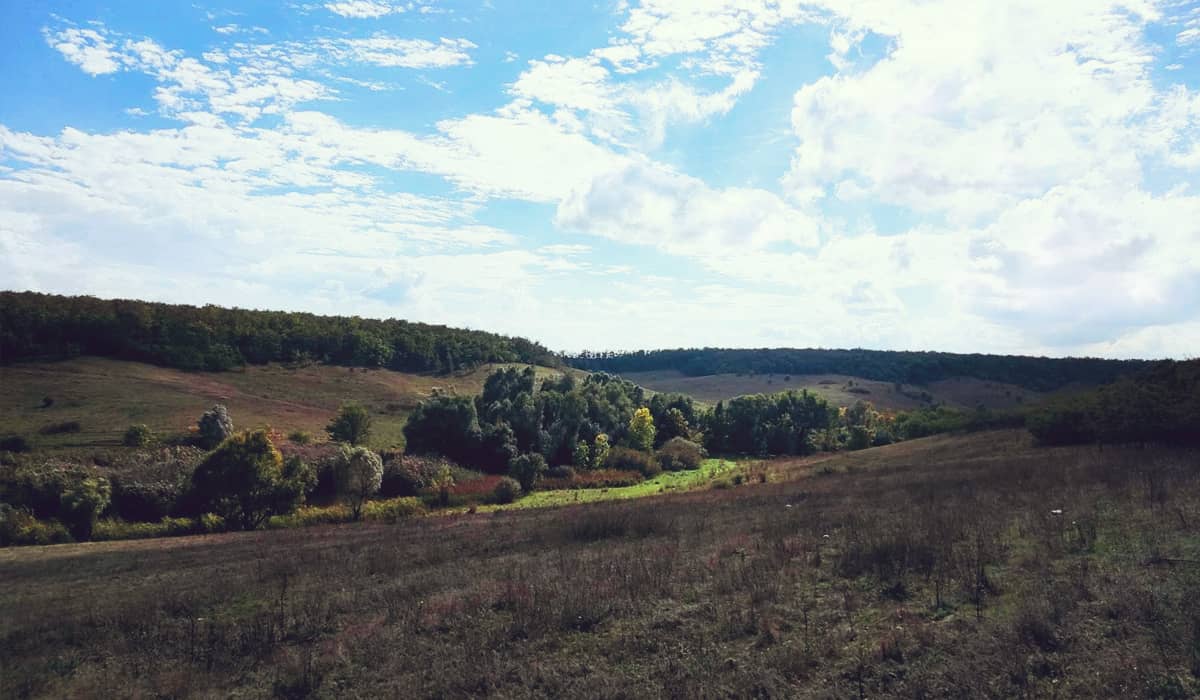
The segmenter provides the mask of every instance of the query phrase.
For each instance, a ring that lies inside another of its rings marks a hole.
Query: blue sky
[[[0,12],[0,288],[421,320],[526,335],[560,350],[712,346],[810,346],[1149,357],[1194,357],[1200,336],[1200,4],[1175,0],[1060,0],[1056,1],[926,0],[479,2],[364,0],[253,3],[85,2],[6,3]]]

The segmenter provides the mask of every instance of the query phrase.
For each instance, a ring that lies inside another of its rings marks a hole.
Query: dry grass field
[[[402,428],[409,412],[435,389],[470,395],[479,393],[488,374],[503,365],[486,365],[469,372],[446,376],[409,374],[385,370],[316,365],[293,369],[277,365],[247,366],[241,371],[217,373],[188,372],[138,363],[88,357],[61,362],[20,364],[0,367],[0,424],[3,434],[24,434],[42,448],[116,445],[129,424],[142,423],[163,434],[185,432],[212,403],[225,403],[239,428],[269,425],[280,431],[305,430],[318,437],[343,401],[353,398],[367,406],[374,415],[371,446],[381,450],[403,442]],[[82,428],[78,433],[39,435],[44,426],[77,420]],[[43,398],[53,398],[53,405],[42,409]],[[543,375],[558,372],[541,367]]]
[[[1013,385],[965,377],[943,380],[922,386],[876,381],[847,375],[723,374],[699,376],[687,376],[675,370],[624,373],[623,377],[653,391],[683,393],[709,404],[746,394],[770,394],[791,389],[796,390],[805,389],[838,406],[849,406],[860,400],[872,402],[877,409],[891,411],[912,410],[936,402],[952,407],[972,409],[980,405],[990,409],[1013,408],[1040,400],[1043,394]]]
[[[424,518],[391,525],[375,523],[146,541],[13,548],[0,551],[0,695],[7,697],[678,697],[1193,697],[1200,689],[1200,484],[1196,452],[1160,449],[1035,448],[1020,430],[923,439],[822,460],[783,460],[766,464],[767,482],[608,503]]]

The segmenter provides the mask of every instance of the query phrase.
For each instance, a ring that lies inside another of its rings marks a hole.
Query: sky
[[[171,2],[0,2],[0,288],[413,320],[527,336],[560,351],[685,347],[842,347],[1118,357],[1196,357],[1200,346],[1200,2],[1175,0],[812,0],[413,1]]]

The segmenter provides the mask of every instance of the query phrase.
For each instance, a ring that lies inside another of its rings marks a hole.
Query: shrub
[[[295,430],[288,434],[289,441],[298,445],[309,445],[312,441],[312,435],[306,431],[300,430]]]
[[[273,515],[291,513],[303,500],[305,492],[316,481],[311,471],[299,458],[288,459],[287,465],[264,430],[245,432],[232,436],[198,466],[192,480],[193,491],[202,510],[217,513],[229,523],[244,529],[255,529]]]
[[[438,497],[438,501],[441,506],[449,506],[451,488],[455,485],[455,478],[451,469],[447,466],[443,466],[439,468],[430,481],[430,487],[434,490]]]
[[[363,510],[363,517],[368,520],[377,520],[392,523],[421,514],[425,511],[423,504],[418,499],[410,497],[402,497],[385,500],[373,501],[366,504]]]
[[[0,503],[0,546],[17,545],[42,545],[55,543],[70,542],[72,538],[65,527],[57,521],[44,522],[37,519],[27,510],[15,507],[6,503]]]
[[[130,426],[124,433],[122,443],[128,447],[143,447],[149,445],[153,439],[153,432],[144,424],[136,424]]]
[[[502,477],[495,487],[492,494],[492,502],[499,504],[508,504],[513,502],[522,495],[522,489],[520,483],[510,477]]]
[[[576,470],[570,466],[564,465],[560,465],[547,469],[544,476],[547,478],[558,479],[573,479],[576,475]]]
[[[371,424],[371,415],[365,407],[357,403],[347,403],[342,406],[338,413],[326,428],[332,440],[353,445],[359,445],[365,443],[369,436]]]
[[[696,443],[681,437],[676,437],[667,441],[658,451],[657,456],[659,463],[663,469],[669,471],[692,470],[699,468],[704,456],[704,450]]]
[[[124,520],[134,522],[157,522],[171,514],[186,491],[181,484],[167,480],[137,481],[121,476],[113,477],[112,508],[116,515]]]
[[[205,449],[213,449],[234,434],[234,425],[225,406],[217,404],[203,414],[199,420],[198,429],[198,441],[200,446]]]
[[[66,421],[64,422],[49,424],[40,429],[39,433],[43,435],[50,435],[76,433],[81,432],[82,427],[79,421]]]
[[[29,452],[31,448],[28,442],[24,437],[18,435],[14,435],[0,438],[0,451],[19,453]]]
[[[605,463],[605,468],[623,471],[636,471],[648,478],[655,476],[662,472],[658,463],[650,454],[624,447],[618,447],[610,448]]]
[[[511,460],[509,466],[509,475],[519,482],[523,490],[529,491],[546,470],[546,463],[541,454],[533,453],[520,455]]]
[[[353,519],[361,519],[363,506],[367,499],[379,491],[382,482],[383,470],[382,461],[376,453],[363,447],[343,447],[334,477],[339,495],[345,499],[350,506]]]
[[[75,538],[79,540],[89,540],[99,515],[109,505],[111,497],[111,486],[108,480],[100,477],[89,477],[75,483],[62,492],[60,512],[62,518]]]

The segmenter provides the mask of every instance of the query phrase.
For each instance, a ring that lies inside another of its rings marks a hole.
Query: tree
[[[673,407],[667,410],[659,423],[656,437],[659,444],[663,444],[674,438],[690,439],[690,428],[687,418],[680,409]]]
[[[696,443],[681,437],[676,437],[668,441],[661,446],[656,455],[663,469],[669,471],[691,470],[699,468],[704,456],[703,449]]]
[[[229,437],[196,468],[192,478],[193,495],[201,509],[222,516],[230,526],[254,530],[273,515],[290,513],[303,502],[305,491],[316,481],[310,468],[298,459],[288,461],[286,468],[282,457],[264,430],[242,432]]]
[[[342,405],[338,413],[328,425],[326,429],[332,440],[353,445],[360,445],[368,440],[372,420],[370,414],[366,408],[360,404],[351,402]]]
[[[591,451],[586,441],[580,440],[575,445],[573,449],[572,462],[575,466],[582,468],[587,468],[592,465],[591,458]]]
[[[408,452],[412,454],[440,454],[462,462],[471,462],[478,453],[482,435],[478,420],[475,404],[470,398],[444,395],[437,395],[420,403],[407,420],[404,430]]]
[[[152,431],[144,424],[136,424],[130,426],[123,435],[123,445],[130,447],[144,447],[150,444],[154,438]]]
[[[87,540],[91,538],[99,514],[109,505],[111,498],[111,485],[107,479],[100,477],[85,478],[70,486],[62,493],[60,513],[76,540]]]
[[[538,453],[530,453],[516,456],[510,464],[509,469],[510,476],[518,481],[524,491],[531,491],[538,478],[546,471],[547,465],[542,455]]]
[[[447,466],[442,466],[434,474],[430,482],[431,487],[437,492],[439,499],[439,503],[443,506],[449,505],[450,489],[455,485],[455,481],[452,470]]]
[[[203,414],[199,420],[198,429],[198,437],[200,446],[205,449],[214,449],[234,433],[234,425],[226,407],[218,403]]]
[[[367,499],[379,491],[382,483],[383,471],[382,459],[376,453],[364,447],[352,447],[343,446],[338,457],[335,473],[335,483],[339,494],[350,505],[353,519],[357,520],[361,518],[363,506]]]
[[[609,437],[606,433],[601,433],[596,436],[592,447],[591,456],[593,468],[602,468],[604,465],[610,450],[610,442]]]
[[[656,430],[649,408],[641,407],[636,410],[630,420],[628,429],[630,445],[635,449],[645,452],[649,452],[653,449]]]

